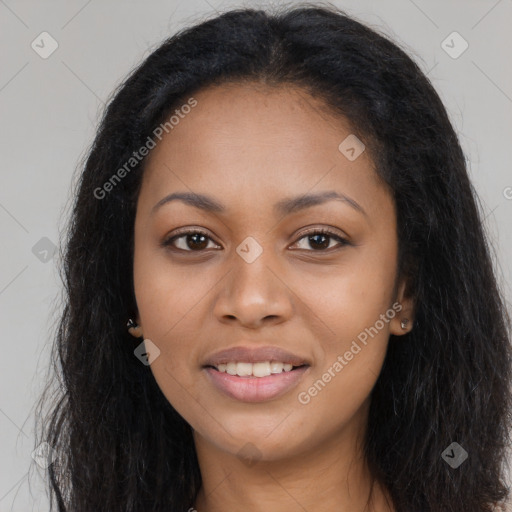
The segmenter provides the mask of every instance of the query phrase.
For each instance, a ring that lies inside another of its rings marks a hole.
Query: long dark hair
[[[237,9],[201,22],[167,39],[119,86],[108,105],[76,186],[72,215],[66,235],[61,271],[65,289],[65,304],[56,334],[55,361],[58,388],[43,395],[41,435],[60,455],[48,468],[52,505],[68,512],[188,510],[202,482],[190,428],[164,397],[148,368],[132,354],[138,342],[126,330],[126,321],[136,310],[132,279],[135,206],[146,158],[127,169],[126,163],[178,106],[186,103],[198,90],[214,84],[256,81],[270,85],[293,84],[322,99],[331,112],[348,118],[358,137],[367,144],[378,174],[391,190],[396,205],[399,242],[399,273],[407,278],[416,306],[414,328],[405,336],[391,338],[382,371],[373,390],[365,450],[372,474],[388,488],[397,512],[485,512],[508,496],[504,473],[511,421],[511,371],[510,321],[500,294],[474,188],[469,181],[462,149],[438,94],[413,60],[393,42],[331,6],[304,5],[272,13],[254,9]],[[454,442],[460,443],[470,457],[455,470],[440,455]],[[111,176],[125,165],[122,179],[113,181]]]

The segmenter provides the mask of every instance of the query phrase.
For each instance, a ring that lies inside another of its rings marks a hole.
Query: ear
[[[401,305],[400,310],[396,309],[397,313],[394,318],[390,322],[390,333],[394,335],[399,336],[406,334],[413,328],[414,320],[414,301],[410,294],[407,291],[407,282],[404,278],[399,286],[395,302]]]

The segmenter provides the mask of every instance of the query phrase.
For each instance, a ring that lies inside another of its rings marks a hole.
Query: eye
[[[347,240],[339,235],[327,229],[320,229],[316,228],[304,233],[296,243],[297,244],[304,239],[305,241],[305,245],[309,245],[316,252],[325,252],[326,249],[332,249],[331,242],[332,240],[338,241],[338,248],[350,244]],[[303,249],[308,247],[299,247],[299,249]]]
[[[194,230],[183,231],[164,240],[161,245],[165,247],[170,247],[179,251],[190,252],[200,252],[210,248],[208,242],[212,242],[216,248],[221,247],[214,243],[210,236],[206,232],[196,229]],[[331,243],[333,240],[338,242],[338,248],[350,244],[347,240],[339,235],[327,229],[322,229],[316,228],[303,233],[295,245],[300,243],[304,239],[306,244],[316,252],[326,252],[327,249],[332,249]],[[300,249],[304,249],[308,250],[307,247],[297,247]]]
[[[162,242],[162,246],[167,247],[173,247],[171,248],[187,252],[199,252],[208,248],[208,241],[214,242],[213,241],[206,232],[199,230],[191,230],[187,231],[184,231],[171,237],[166,239]]]

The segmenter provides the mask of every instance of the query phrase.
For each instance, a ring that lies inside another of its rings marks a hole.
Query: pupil
[[[329,245],[328,236],[324,234],[317,234],[309,237],[310,245],[311,243],[311,241],[314,240],[313,245],[314,247],[314,244],[318,244],[322,247],[320,248],[327,248]],[[315,240],[319,237],[325,238],[323,243],[319,243],[318,240]]]
[[[201,249],[205,248],[207,244],[206,241],[206,236],[199,233],[189,235],[189,241],[192,239],[193,240],[192,245],[189,243],[189,248]]]

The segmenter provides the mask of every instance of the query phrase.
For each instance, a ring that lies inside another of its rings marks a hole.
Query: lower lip
[[[279,397],[294,388],[309,368],[309,366],[304,366],[288,372],[283,372],[264,377],[245,377],[235,376],[222,372],[210,367],[204,369],[216,388],[233,398],[240,401],[247,402],[261,402],[273,399]]]

